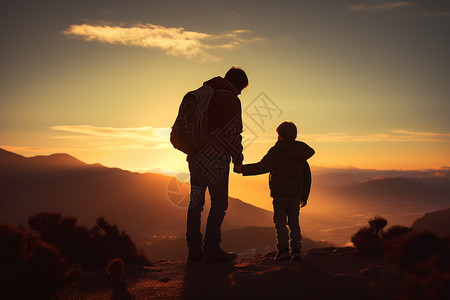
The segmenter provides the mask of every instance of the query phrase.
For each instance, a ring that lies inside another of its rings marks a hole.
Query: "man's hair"
[[[238,90],[238,91],[242,91],[244,88],[248,86],[248,79],[246,74],[241,68],[235,67],[231,67],[229,71],[225,74],[225,79],[232,83]]]
[[[283,121],[279,126],[278,126],[276,130],[281,139],[286,140],[294,141],[296,139],[297,135],[297,129],[296,125],[292,122]]]

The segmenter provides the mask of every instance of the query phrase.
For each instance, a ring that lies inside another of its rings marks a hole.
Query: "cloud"
[[[375,13],[390,12],[400,12],[404,15],[416,15],[428,17],[450,17],[449,3],[447,0],[443,1],[421,1],[414,0],[410,1],[403,1],[389,2],[374,4],[363,3],[348,5],[347,8],[352,11],[363,12]],[[408,8],[408,12],[404,12],[406,8]]]
[[[350,10],[357,11],[363,11],[376,12],[387,11],[399,8],[404,7],[412,6],[413,4],[410,2],[386,2],[388,3],[376,4],[365,4],[365,3],[349,5],[348,7]]]
[[[421,12],[422,15],[428,17],[450,17],[450,11],[441,12],[439,11],[425,11]]]
[[[141,47],[162,50],[168,55],[185,57],[186,58],[198,58],[202,60],[220,61],[218,57],[212,54],[212,50],[223,49],[233,50],[243,45],[249,44],[258,41],[262,41],[265,39],[254,37],[249,37],[249,31],[245,30],[236,30],[226,33],[216,35],[186,30],[183,28],[172,28],[146,23],[148,24],[137,24],[129,27],[108,25],[92,25],[88,24],[72,25],[66,30],[62,32],[67,36],[83,39],[87,41],[97,41],[105,43]]]
[[[73,139],[82,140],[92,148],[107,150],[143,149],[158,148],[158,149],[173,148],[172,147],[169,141],[170,133],[170,128],[138,127],[130,128],[103,127],[87,125],[59,125],[50,127],[50,129],[70,133],[76,135],[68,135],[56,136],[53,138]]]
[[[419,132],[403,130],[392,130],[387,132],[377,133],[367,133],[357,134],[339,133],[317,134],[306,134],[302,135],[302,138],[309,141],[318,142],[450,142],[450,133]]]

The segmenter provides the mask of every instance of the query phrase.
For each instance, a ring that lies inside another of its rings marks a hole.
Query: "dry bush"
[[[129,236],[123,230],[121,233],[117,226],[109,224],[104,218],[98,218],[96,224],[91,231],[93,235],[95,248],[97,256],[96,261],[101,261],[102,266],[112,259],[117,258],[121,258],[124,262],[131,263],[146,264],[149,262],[146,256],[142,251],[138,250],[136,246]]]
[[[54,244],[71,263],[78,263],[85,269],[90,269],[101,268],[109,261],[114,258],[121,258],[126,262],[144,264],[148,264],[148,259],[136,246],[125,232],[120,232],[117,226],[109,224],[104,218],[99,218],[96,225],[91,230],[85,227],[77,224],[77,219],[72,217],[63,217],[58,213],[39,213],[29,218],[29,224],[30,228],[38,233],[46,242]]]
[[[450,299],[450,245],[448,237],[443,239],[432,233],[425,231],[413,231],[403,236],[392,243],[390,248],[385,255],[387,259],[408,271],[406,279],[408,299]]]
[[[404,226],[396,225],[384,230],[388,222],[380,217],[376,217],[369,221],[369,226],[361,227],[352,237],[352,242],[361,254],[371,257],[384,257],[389,261],[398,265],[407,271],[405,279],[406,289],[405,294],[406,299],[450,299],[450,237],[442,238],[430,232],[424,231],[417,231]]]
[[[0,225],[0,299],[50,299],[61,289],[64,282],[72,271],[69,267],[64,258],[55,246],[41,240],[39,236],[23,229],[8,225]]]
[[[433,233],[425,231],[411,231],[411,232],[398,239],[397,240],[386,254],[387,259],[410,271],[415,272],[420,272],[421,266],[427,265],[432,258],[437,255],[440,256],[445,254],[445,245],[443,240]]]
[[[369,257],[379,258],[383,256],[384,253],[383,248],[383,241],[382,239],[383,229],[387,224],[387,220],[379,216],[375,216],[374,218],[368,221],[369,225],[361,228],[350,238],[352,242],[360,253]]]
[[[389,240],[393,240],[405,235],[411,232],[413,230],[410,228],[405,226],[397,225],[393,225],[383,232],[382,233],[382,239],[385,241]]]
[[[381,233],[384,228],[387,224],[388,223],[386,219],[385,219],[380,216],[376,216],[372,219],[368,220],[369,226],[377,235]]]

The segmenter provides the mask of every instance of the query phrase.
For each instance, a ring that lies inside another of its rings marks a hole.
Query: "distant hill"
[[[55,154],[48,156],[39,156],[28,158],[0,149],[0,222],[18,225],[26,225],[28,216],[41,211],[58,212],[76,217],[80,224],[93,225],[96,219],[101,216],[116,224],[130,234],[136,242],[140,243],[155,235],[180,236],[185,234],[186,205],[188,186],[180,183],[172,177],[152,173],[141,174],[103,166],[86,164],[67,154]],[[272,213],[231,197],[222,230],[227,230],[250,226],[272,226]],[[203,223],[205,223],[209,205],[207,199]],[[179,202],[176,197],[185,200]]]
[[[425,214],[424,216],[418,219],[410,226],[414,229],[427,230],[433,232],[442,236],[450,235],[450,208],[447,209]]]
[[[354,207],[369,208],[376,210],[383,211],[408,212],[420,210],[425,211],[440,209],[448,205],[450,198],[450,177],[447,176],[442,178],[436,176],[422,177],[387,177],[366,179],[359,182],[344,185],[329,189],[328,192],[333,192],[336,198],[343,199]]]

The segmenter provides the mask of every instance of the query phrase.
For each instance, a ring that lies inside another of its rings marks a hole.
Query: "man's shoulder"
[[[237,91],[236,89],[230,82],[219,76],[218,76],[204,82],[204,85],[214,88],[217,91],[222,91],[229,95],[237,96]]]

